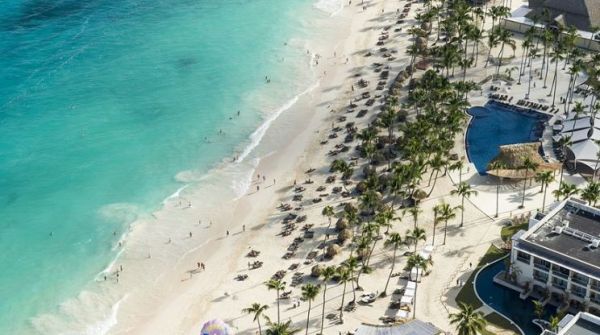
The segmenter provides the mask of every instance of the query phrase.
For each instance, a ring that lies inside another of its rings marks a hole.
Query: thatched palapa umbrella
[[[531,143],[523,143],[506,145],[500,146],[500,153],[489,163],[487,173],[496,177],[512,179],[525,179],[526,177],[526,170],[522,168],[525,159],[528,158],[532,161],[537,164],[537,168],[533,171],[529,171],[527,174],[527,178],[530,178],[539,172],[546,171],[554,171],[560,168],[560,163],[548,163],[541,157],[538,150],[540,146],[540,142],[533,142]],[[503,169],[490,169],[490,166],[495,162],[501,162],[504,167]]]

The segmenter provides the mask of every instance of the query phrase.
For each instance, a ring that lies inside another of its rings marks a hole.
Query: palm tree
[[[557,142],[557,144],[561,149],[563,153],[566,151],[566,147],[572,144],[571,137],[572,136],[562,136]],[[565,163],[564,159],[561,163],[560,174],[559,185],[562,184],[563,180],[564,164]]]
[[[415,294],[413,304],[413,320],[416,315],[416,309],[417,293],[419,273],[420,269],[424,273],[432,263],[431,259],[426,259],[421,256],[422,255],[416,254],[411,255],[407,261],[405,269],[407,271],[412,271],[412,269],[416,269],[415,290]]]
[[[268,281],[264,284],[267,286],[268,290],[276,290],[277,298],[277,323],[280,323],[280,291],[285,289],[285,285],[281,280],[277,279],[272,279]]]
[[[591,181],[581,192],[581,198],[586,201],[590,205],[595,206],[600,197],[600,183],[593,181]]]
[[[549,327],[552,332],[557,332],[559,327],[560,320],[558,316],[551,316],[549,322],[550,322]]]
[[[327,282],[337,274],[336,268],[333,266],[329,266],[325,268],[324,268],[320,275],[323,277],[323,297],[322,310],[321,327],[320,334],[323,334],[324,318],[326,300]]]
[[[360,265],[358,260],[354,257],[350,256],[347,260],[343,262],[343,266],[346,267],[350,275],[353,294],[353,298],[352,303],[356,302],[356,294],[355,279],[356,281],[356,286],[358,286],[358,282],[354,275],[358,270]]]
[[[418,242],[420,240],[426,241],[426,233],[424,229],[417,227],[416,227],[412,230],[408,230],[406,234],[406,235],[407,244],[414,244],[414,253],[416,253]]]
[[[325,235],[325,242],[327,242],[327,239],[329,234],[328,233],[331,226],[331,219],[335,214],[334,208],[331,206],[328,205],[324,207],[322,211],[322,215],[327,217],[328,219],[328,226]]]
[[[463,182],[462,181],[462,171],[465,165],[464,161],[461,159],[458,160],[449,166],[449,168],[451,171],[458,170],[459,176],[459,183]]]
[[[455,210],[460,207],[452,207],[447,203],[442,203],[436,206],[439,206],[438,215],[438,220],[443,221],[444,221],[445,225],[444,226],[444,236],[443,245],[445,245],[447,232],[447,225],[448,221],[455,218],[456,216]]]
[[[459,335],[474,335],[481,334],[484,330],[486,326],[487,322],[484,317],[483,313],[479,312],[475,312],[474,308],[470,305],[460,302],[459,307],[460,311],[458,313],[450,314],[451,324],[456,324],[456,329]]]
[[[502,28],[497,28],[498,30],[497,34],[498,38],[498,42],[501,44],[501,48],[498,57],[498,64],[496,74],[497,77],[499,74],[500,68],[502,64],[502,58],[505,46],[505,45],[509,45],[512,49],[514,51],[516,47],[515,41],[512,38],[512,33],[506,29]]]
[[[396,232],[392,232],[384,243],[385,247],[389,247],[393,248],[393,252],[392,263],[390,270],[390,272],[384,289],[382,293],[382,296],[386,296],[387,292],[387,289],[395,266],[396,260],[396,256],[397,250],[404,242],[400,234]]]
[[[307,284],[302,286],[301,290],[302,292],[302,297],[303,299],[308,301],[308,310],[307,315],[306,330],[305,334],[307,335],[309,326],[311,307],[312,309],[312,303],[320,291],[320,286],[314,285],[310,283]]]
[[[525,169],[525,176],[524,180],[523,193],[521,205],[519,207],[520,209],[524,208],[524,203],[526,195],[526,189],[527,181],[529,177],[529,171],[535,171],[539,165],[539,164],[535,162],[528,157],[525,157],[521,166],[522,169]]]
[[[561,182],[557,190],[553,191],[553,196],[554,194],[557,199],[557,200],[562,196],[564,200],[573,195],[577,194],[579,191],[576,186],[576,185],[563,182]]]
[[[340,311],[340,321],[343,322],[343,317],[344,303],[346,292],[347,283],[353,280],[351,276],[351,273],[347,266],[342,265],[337,268],[337,273],[339,280],[339,282],[343,284],[343,290]]]
[[[415,203],[415,205],[414,206],[409,208],[408,211],[410,215],[411,215],[413,219],[414,226],[415,228],[419,225],[417,223],[419,214],[423,212],[422,211],[418,206],[419,205]]]
[[[431,172],[428,187],[431,182],[431,179],[435,172],[435,176],[433,185],[430,190],[427,196],[430,196],[434,189],[436,184],[439,173],[444,167],[446,165],[446,161],[443,158],[441,154],[436,154],[428,163],[431,169]]]
[[[473,195],[477,195],[478,193],[477,191],[472,189],[470,185],[464,182],[461,182],[455,189],[451,191],[451,195],[457,195],[461,197],[461,207],[460,205],[461,213],[461,221],[460,226],[461,228],[464,224],[464,213],[465,209],[464,204],[465,198],[469,198]]]
[[[540,192],[544,193],[543,197],[542,212],[545,208],[546,196],[549,183],[553,182],[554,180],[554,176],[552,172],[553,171],[543,171],[537,173],[535,179],[536,181],[541,183],[541,188]]]
[[[496,172],[497,183],[496,186],[496,210],[495,217],[497,218],[499,214],[499,190],[502,182],[502,178],[499,175],[499,171],[500,169],[504,169],[506,165],[501,161],[496,160],[498,161],[493,161],[490,165],[490,170],[495,170]]]
[[[299,332],[301,330],[296,328],[292,328],[291,324],[291,320],[288,321],[283,323],[273,323],[269,321],[268,320],[268,324],[269,328],[266,331],[266,335],[293,335]]]
[[[534,315],[535,315],[537,319],[541,319],[543,316],[544,310],[542,302],[538,300],[533,300],[534,308]]]
[[[259,331],[259,335],[263,334],[262,333],[262,330],[260,320],[260,318],[265,310],[268,309],[268,305],[262,305],[258,303],[253,303],[251,306],[242,310],[245,313],[254,315],[253,320],[257,322]]]

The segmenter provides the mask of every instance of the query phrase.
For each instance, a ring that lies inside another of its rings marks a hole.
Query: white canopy
[[[411,296],[402,296],[400,301],[402,305],[403,304],[412,304],[413,302],[413,297]]]
[[[408,281],[410,282],[407,282],[406,289],[410,290],[414,290],[416,287],[416,282],[412,281]]]
[[[415,290],[413,289],[406,289],[404,293],[404,296],[408,296],[413,297],[415,296]]]

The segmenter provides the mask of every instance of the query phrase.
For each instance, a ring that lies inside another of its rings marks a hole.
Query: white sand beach
[[[326,205],[336,206],[351,199],[332,194],[331,186],[343,186],[339,181],[332,185],[324,182],[333,157],[327,155],[334,148],[334,141],[327,142],[332,126],[342,126],[346,123],[338,120],[356,94],[358,77],[370,82],[372,89],[380,79],[380,74],[374,71],[373,63],[379,62],[387,66],[392,78],[411,61],[405,50],[411,43],[408,32],[422,4],[414,3],[404,23],[397,23],[397,10],[403,11],[405,1],[379,0],[364,1],[364,6],[355,0],[334,15],[316,23],[331,32],[332,39],[310,46],[311,52],[320,55],[318,64],[314,68],[320,75],[319,83],[305,92],[292,107],[272,122],[253,153],[260,161],[246,160],[204,181],[201,188],[188,188],[168,201],[164,208],[134,227],[124,241],[124,251],[108,273],[108,281],[98,277],[97,285],[112,302],[120,300],[118,311],[105,311],[107,317],[114,313],[110,334],[198,334],[204,322],[216,318],[225,320],[237,333],[250,335],[258,332],[256,322],[241,310],[256,301],[271,306],[265,313],[273,320],[276,316],[275,292],[267,290],[264,284],[278,270],[287,270],[284,281],[291,284],[293,272],[300,272],[307,278],[314,263],[305,264],[306,256],[312,251],[322,252],[318,247],[329,222],[321,213]],[[447,331],[453,329],[447,315],[456,311],[457,280],[465,280],[492,242],[500,246],[501,219],[533,210],[541,205],[541,195],[534,186],[525,209],[519,210],[515,201],[521,187],[503,187],[500,218],[494,219],[495,188],[476,174],[476,170],[472,165],[461,178],[470,182],[479,193],[468,200],[464,208],[465,226],[459,229],[455,219],[449,226],[447,243],[441,246],[442,230],[436,232],[436,245],[432,257],[434,268],[422,281],[417,298],[416,317]],[[280,203],[290,203],[294,193],[294,182],[305,187],[300,213],[307,216],[306,223],[314,225],[315,237],[304,241],[290,260],[281,259],[289,245],[301,232],[297,231],[288,236],[281,236],[281,220],[287,213],[276,209]],[[344,314],[344,322],[326,321],[324,334],[344,333],[353,330],[362,323],[380,323],[379,318],[388,314],[389,296]],[[433,218],[432,208],[443,200],[453,206],[460,205],[460,199],[449,194],[458,178],[457,171],[438,177],[435,190],[421,205],[420,225],[427,233],[430,244]],[[362,278],[360,293],[383,291],[391,262],[391,251],[380,246],[374,251],[372,263],[375,270]],[[300,289],[288,287],[284,291],[291,290],[290,298],[281,301],[282,321],[290,320],[301,329],[306,321],[307,302],[293,308],[300,296]],[[234,191],[221,189],[232,175],[243,176],[253,170],[247,192],[236,200]],[[337,284],[329,286],[325,313],[337,315],[343,287]],[[482,64],[468,71],[468,78],[478,81],[493,73],[494,67],[484,68]],[[376,43],[389,26],[389,40],[385,44],[394,59],[385,60]],[[309,333],[319,333],[321,302],[318,298],[313,305],[314,312]],[[395,229],[402,233],[413,226],[411,215],[405,215]],[[336,266],[346,258],[348,251],[344,250],[342,255],[319,263]],[[513,86],[509,94],[521,99],[527,85]],[[487,102],[477,90],[469,98],[473,106]],[[463,138],[457,138],[453,152],[465,156]],[[371,117],[357,118],[348,113],[348,120],[364,127]],[[395,277],[390,284],[392,291],[406,282]],[[248,264],[257,260],[263,262],[262,267],[250,271]],[[253,248],[261,253],[255,259],[245,255]],[[244,281],[234,280],[237,275],[248,275]],[[401,272],[405,260],[401,259],[397,268]],[[117,284],[115,273],[122,265]],[[327,186],[324,191],[316,191],[319,185]],[[299,264],[295,270],[288,270],[292,264]],[[352,291],[347,289],[345,297],[350,298]],[[322,198],[322,202],[312,203],[314,198]],[[372,107],[368,116],[379,111]],[[543,99],[542,93],[530,99]],[[311,168],[317,169],[310,174],[304,173]],[[560,90],[566,90],[566,84],[560,84]],[[304,184],[308,178],[315,183]],[[557,189],[554,182],[549,190]],[[364,57],[369,50],[373,56]],[[573,182],[582,183],[576,176]]]

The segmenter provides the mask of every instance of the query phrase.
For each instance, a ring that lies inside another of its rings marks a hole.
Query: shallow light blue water
[[[264,75],[269,74],[273,84],[283,85],[291,78],[280,58],[293,62],[305,57],[304,50],[286,50],[282,46],[290,37],[302,34],[297,18],[312,4],[304,0],[95,0],[4,0],[0,5],[0,184],[0,334],[15,334],[27,324],[30,317],[56,308],[60,302],[72,296],[113,258],[115,240],[137,213],[155,208],[181,185],[173,178],[179,171],[191,169],[205,171],[232,153],[258,125],[261,119],[259,107],[247,105],[244,96],[264,85]],[[227,134],[217,135],[221,128]]]
[[[481,270],[477,278],[476,285],[477,292],[482,300],[494,309],[500,312],[517,324],[526,335],[538,335],[542,332],[538,326],[532,323],[532,320],[537,318],[534,313],[534,308],[533,299],[530,298],[525,300],[520,299],[519,294],[515,291],[494,283],[493,278],[499,273],[506,269],[503,261],[499,261]],[[544,317],[547,321],[550,316],[556,314],[556,308],[551,306],[547,305],[544,311]]]
[[[467,153],[470,161],[474,163],[478,171],[481,175],[485,175],[489,163],[499,152],[499,146],[503,145],[536,141],[540,138],[542,129],[541,126],[548,117],[542,114],[523,110],[519,111],[512,110],[496,103],[491,102],[483,106],[471,107],[468,112],[472,117],[466,136]]]

